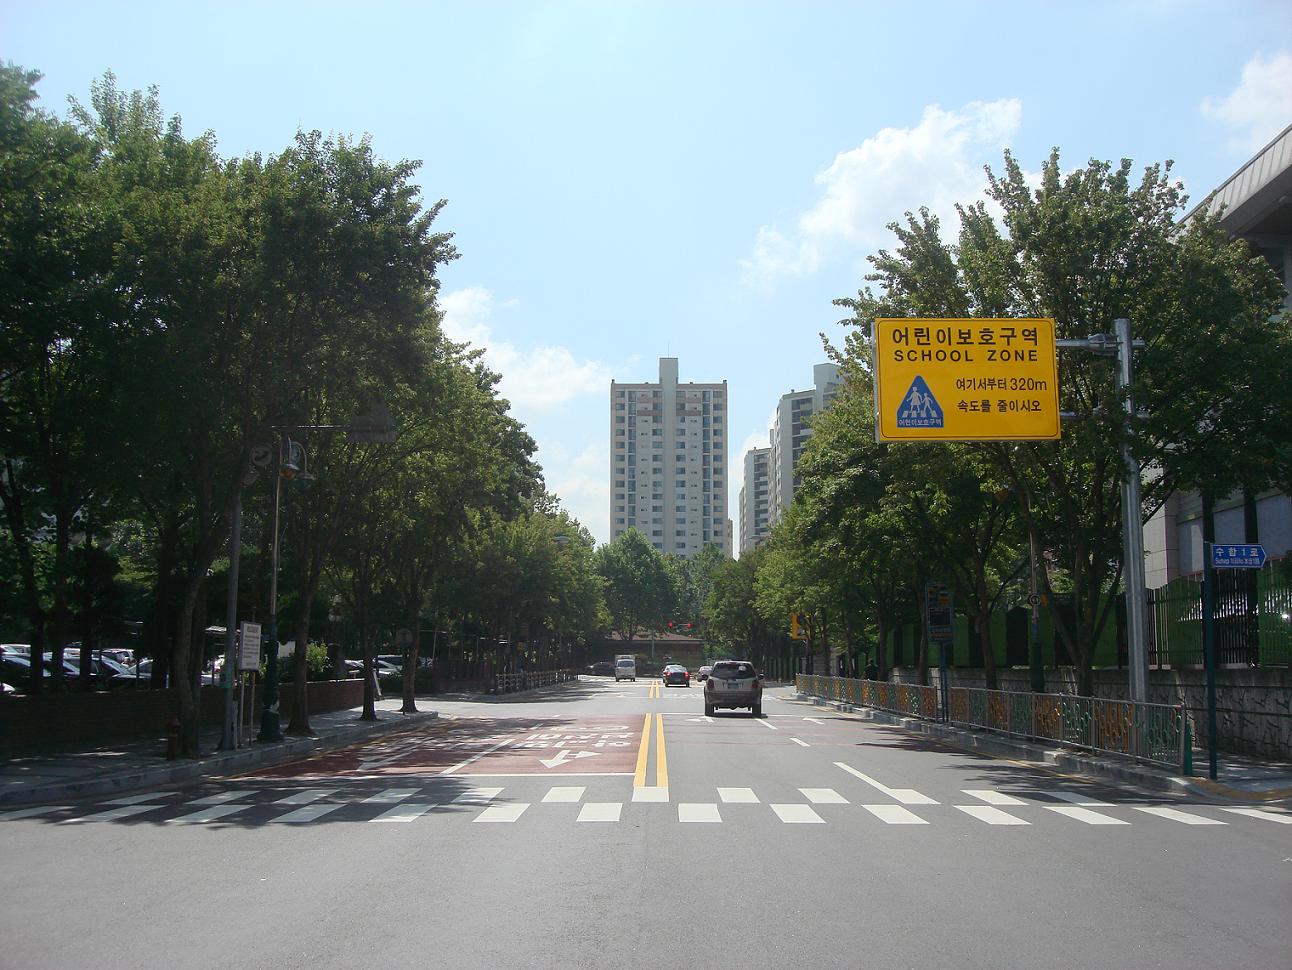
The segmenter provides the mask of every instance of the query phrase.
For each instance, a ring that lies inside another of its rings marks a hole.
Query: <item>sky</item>
[[[69,96],[88,103],[90,85],[110,69],[126,91],[157,86],[165,113],[180,115],[190,137],[211,130],[224,157],[282,151],[299,130],[370,137],[375,153],[389,160],[417,159],[425,204],[448,200],[435,228],[452,232],[460,257],[440,272],[446,331],[484,348],[514,414],[535,437],[547,487],[601,542],[609,538],[609,382],[657,381],[659,357],[678,357],[681,381],[728,382],[732,468],[740,469],[745,449],[764,445],[779,396],[811,385],[812,365],[826,360],[820,334],[841,343],[843,311],[831,303],[866,286],[867,257],[894,242],[886,225],[925,205],[954,230],[954,205],[982,199],[986,165],[998,170],[1007,149],[1031,172],[1057,147],[1064,168],[1130,157],[1137,168],[1169,160],[1196,203],[1292,122],[1292,0],[1064,2],[757,2],[323,2],[81,2],[0,0],[0,58],[43,73],[41,105],[62,115]],[[727,508],[737,528],[738,477],[730,481]]]

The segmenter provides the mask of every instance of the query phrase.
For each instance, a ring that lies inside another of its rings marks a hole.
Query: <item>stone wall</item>
[[[1221,750],[1260,757],[1292,761],[1292,668],[1221,668],[1216,674],[1218,746]],[[1154,703],[1181,704],[1186,708],[1197,747],[1207,744],[1206,673],[1200,669],[1149,670],[1149,700]],[[1128,673],[1124,670],[1102,669],[1094,671],[1094,696],[1124,700],[1129,699]],[[1055,693],[1076,693],[1075,674],[1071,668],[1046,669],[1046,690]],[[998,686],[1000,690],[1030,691],[1030,673],[1023,668],[998,671]],[[981,669],[957,668],[947,672],[952,687],[985,687],[985,676]],[[895,668],[893,681],[917,684],[919,676],[916,668]],[[938,684],[938,668],[930,668],[930,684]]]

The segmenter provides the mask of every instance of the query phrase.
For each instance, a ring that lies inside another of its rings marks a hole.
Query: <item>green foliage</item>
[[[661,632],[675,611],[677,590],[676,568],[671,572],[663,555],[636,529],[631,529],[598,550],[598,569],[605,584],[605,601],[612,628],[626,641],[644,633]]]

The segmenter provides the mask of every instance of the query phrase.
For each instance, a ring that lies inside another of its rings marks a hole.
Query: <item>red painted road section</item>
[[[455,718],[430,727],[330,753],[310,760],[278,766],[256,773],[255,778],[324,778],[344,775],[387,776],[438,774],[462,775],[505,774],[557,775],[622,773],[633,774],[642,730],[642,718],[598,717],[551,717],[543,718]]]

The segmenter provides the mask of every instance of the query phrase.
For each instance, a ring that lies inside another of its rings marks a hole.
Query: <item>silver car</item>
[[[705,716],[712,716],[716,709],[749,707],[754,717],[761,717],[762,684],[756,669],[751,663],[743,661],[725,660],[715,662],[705,684]]]

